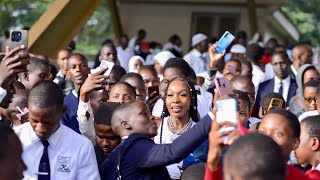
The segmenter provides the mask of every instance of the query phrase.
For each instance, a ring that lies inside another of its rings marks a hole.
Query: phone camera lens
[[[229,34],[226,34],[224,37],[226,37],[224,38],[228,37]]]
[[[12,34],[12,39],[10,39],[14,42],[20,42],[21,40],[21,32],[17,31],[13,31]]]

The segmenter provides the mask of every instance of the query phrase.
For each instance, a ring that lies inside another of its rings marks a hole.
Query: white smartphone
[[[237,104],[236,99],[232,98],[229,99],[219,100],[216,101],[216,121],[219,123],[226,121],[229,121],[235,124],[237,123]],[[231,131],[236,129],[233,127],[227,127],[226,128],[222,128],[218,131],[222,132],[225,131]]]
[[[99,67],[101,68],[99,69],[107,69],[107,70],[104,74],[104,75],[109,76],[114,65],[114,63],[109,61],[103,60],[102,60]]]

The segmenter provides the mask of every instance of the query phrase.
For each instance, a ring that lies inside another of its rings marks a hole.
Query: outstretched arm
[[[203,143],[203,141],[207,139],[209,132],[211,128],[211,122],[212,120],[209,115],[208,115],[203,118],[192,128],[183,134],[178,138],[170,144],[156,144],[147,152],[146,156],[142,160],[140,166],[142,168],[148,168],[166,165],[181,161],[185,157],[194,151],[197,147]]]

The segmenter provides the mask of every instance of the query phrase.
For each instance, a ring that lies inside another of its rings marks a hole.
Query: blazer
[[[270,80],[264,82],[259,85],[259,87],[256,98],[255,107],[257,110],[257,111],[254,115],[254,117],[258,117],[258,115],[260,107],[260,102],[263,96],[267,94],[267,93],[274,92],[274,85],[275,80],[274,79],[270,79]],[[289,106],[290,99],[296,95],[296,92],[298,87],[295,80],[291,78],[290,79],[290,83],[288,95],[286,103],[285,102],[286,107],[290,107]]]
[[[115,180],[120,174],[122,180],[132,180],[143,179],[162,180],[171,179],[167,171],[166,166],[180,161],[191,153],[207,139],[211,126],[211,119],[209,115],[208,114],[193,127],[170,144],[155,144],[154,141],[147,136],[143,134],[136,133],[132,134],[117,147],[114,151],[110,153],[108,157],[100,168],[101,179],[110,180]],[[120,171],[116,168],[119,166]]]

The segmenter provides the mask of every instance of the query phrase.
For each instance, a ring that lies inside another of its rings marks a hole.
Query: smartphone
[[[11,30],[10,33],[10,45],[9,43],[10,50],[15,49],[13,48],[20,47],[22,45],[26,46],[25,47],[24,49],[19,51],[20,54],[28,54],[28,31],[26,30]]]
[[[156,92],[156,95],[159,95],[159,86],[151,86],[153,87],[148,87],[148,94],[150,98],[150,94],[154,92]]]
[[[229,94],[233,94],[233,93],[230,82],[227,78],[223,77],[218,77],[214,79],[215,85],[215,86],[217,89],[220,95],[221,96]]]
[[[224,50],[226,50],[231,43],[232,43],[235,38],[230,32],[226,31],[219,40],[215,49],[216,49],[216,51],[220,54],[222,54]]]
[[[102,59],[100,66],[99,65],[100,70],[103,69],[107,69],[107,70],[104,74],[104,75],[109,76],[114,65],[114,63],[109,61],[103,60]]]
[[[269,104],[267,111],[269,111],[275,108],[283,108],[284,101],[281,99],[276,98],[272,98]]]
[[[216,101],[216,121],[219,123],[227,121],[237,124],[237,103],[236,99],[232,98],[229,99],[219,100]],[[236,129],[233,127],[224,127],[226,128],[222,128],[218,131],[222,132],[225,131],[231,131]]]

